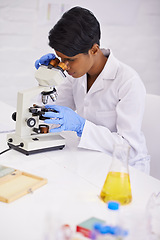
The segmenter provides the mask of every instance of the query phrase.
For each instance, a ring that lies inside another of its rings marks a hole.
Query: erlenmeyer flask
[[[123,205],[126,204],[130,203],[132,199],[130,180],[128,168],[129,148],[127,145],[115,145],[114,151],[113,154],[112,163],[110,167],[109,171],[102,189],[100,194],[100,198],[105,202],[112,201],[116,201]]]

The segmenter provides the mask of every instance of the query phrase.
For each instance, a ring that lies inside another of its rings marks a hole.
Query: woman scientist
[[[100,49],[100,27],[99,23],[95,17],[89,10],[79,7],[74,7],[65,13],[52,29],[49,33],[49,46],[54,49],[56,54],[67,66],[67,80],[58,88],[58,98],[55,105],[47,106],[55,109],[58,112],[46,112],[44,116],[51,118],[44,121],[50,124],[60,124],[60,127],[51,129],[51,132],[70,131],[75,131],[80,138],[78,147],[105,152],[112,154],[115,144],[128,144],[130,147],[130,155],[129,164],[139,169],[144,172],[149,173],[150,160],[148,155],[144,136],[141,130],[144,109],[145,97],[146,93],[145,88],[138,74],[130,67],[117,60],[109,49]],[[42,64],[48,65],[51,60],[56,57],[53,53],[45,55],[35,62],[36,69]]]

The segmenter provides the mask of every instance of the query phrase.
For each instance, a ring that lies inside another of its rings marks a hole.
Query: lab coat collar
[[[102,90],[104,87],[104,80],[114,80],[117,74],[118,69],[118,65],[119,65],[118,61],[113,55],[111,51],[112,50],[106,49],[102,49],[103,54],[107,57],[108,57],[108,59],[102,71],[93,84],[88,93],[89,94],[91,94],[98,91]]]
[[[111,50],[109,49],[105,50],[107,49],[102,49],[102,52],[108,59],[105,65],[103,70],[102,71],[100,75],[103,74],[103,79],[106,80],[114,80],[117,74],[119,63],[118,61],[114,56]],[[108,56],[108,52],[110,52],[109,56]]]

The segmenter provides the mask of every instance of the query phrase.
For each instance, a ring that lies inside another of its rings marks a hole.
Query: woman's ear
[[[90,50],[89,50],[92,55],[96,55],[99,50],[99,45],[95,43]]]

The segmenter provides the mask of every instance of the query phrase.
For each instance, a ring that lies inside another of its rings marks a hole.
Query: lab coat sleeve
[[[141,131],[141,126],[143,117],[145,100],[146,91],[143,85],[139,80],[135,78],[136,79],[129,79],[122,87],[118,89],[118,93],[119,101],[116,107],[116,127],[117,131],[112,132],[106,127],[94,124],[93,122],[86,120],[81,139],[78,147],[85,148],[105,152],[109,154],[113,154],[114,145],[119,144],[126,143],[131,147],[130,152],[130,156],[133,161],[143,158],[148,151],[144,149],[144,145],[145,139]],[[144,150],[141,152],[141,148]]]
[[[117,133],[111,133],[111,132],[108,128],[101,126],[95,124],[90,121],[86,120],[82,135],[78,147],[93,150],[104,152],[106,152],[109,154],[111,154],[113,150],[114,144],[115,142],[119,143],[123,143],[124,142],[122,137],[119,137]]]

